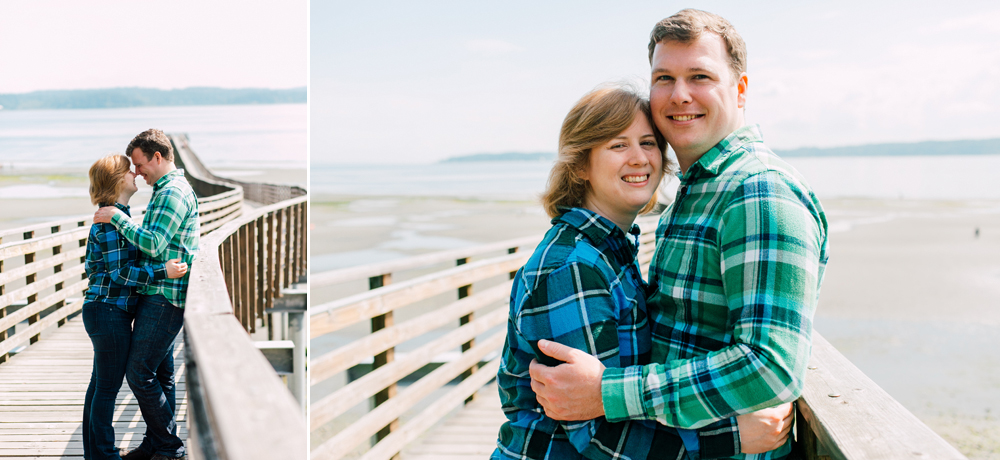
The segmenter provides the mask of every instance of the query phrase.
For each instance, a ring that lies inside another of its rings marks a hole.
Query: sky
[[[1000,137],[1000,5],[989,1],[827,2],[766,2],[711,1],[685,4],[660,1],[607,2],[593,1],[536,1],[477,2],[433,1],[419,2],[391,1],[376,2],[314,1],[311,6],[310,93],[312,163],[367,164],[429,163],[460,154],[555,151],[559,128],[566,113],[582,95],[604,82],[627,80],[648,84],[649,68],[646,48],[650,30],[657,21],[689,6],[726,16],[747,42],[749,87],[746,121],[760,125],[767,145],[775,149]]]
[[[136,86],[165,89],[205,86],[229,88],[289,88],[306,86],[308,79],[308,0],[174,0],[166,2],[111,0],[96,2],[83,2],[72,0],[1,0],[0,5],[0,93],[21,93],[39,90],[84,89]]]

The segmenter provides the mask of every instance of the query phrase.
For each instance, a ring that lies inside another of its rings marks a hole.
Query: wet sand
[[[94,212],[98,208],[90,202],[88,190],[89,182],[86,168],[53,170],[0,170],[0,229],[8,229],[55,220],[66,217],[74,217]],[[217,175],[250,182],[263,182],[306,186],[307,174],[306,169],[283,169],[277,170],[241,169],[228,168],[224,170],[214,171]],[[152,188],[139,179],[137,183],[139,190],[129,203],[133,206],[143,206],[148,203]]]
[[[1000,459],[1000,349],[995,345],[996,329],[1000,322],[1000,212],[1000,201],[970,202],[842,199],[824,201],[831,229],[831,256],[816,317],[816,329],[862,370],[899,401],[971,459]],[[316,271],[545,232],[550,223],[538,204],[528,201],[475,201],[440,198],[313,196],[312,270]]]

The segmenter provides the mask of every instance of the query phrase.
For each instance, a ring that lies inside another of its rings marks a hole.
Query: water
[[[800,171],[821,198],[845,198],[856,197],[894,199],[1000,199],[1000,186],[997,181],[996,171],[1000,171],[1000,155],[952,155],[946,156],[839,157],[790,158],[786,160]],[[313,165],[311,172],[313,192],[320,194],[374,196],[450,196],[492,199],[533,199],[543,192],[552,164],[548,162],[476,162],[406,165]]]
[[[109,153],[122,153],[130,140],[137,134],[149,128],[157,128],[169,133],[187,133],[193,149],[208,167],[217,168],[305,169],[307,165],[307,106],[303,104],[279,104],[275,105],[252,105],[153,107],[106,109],[0,111],[0,164],[4,171],[32,168],[87,168],[96,159]]]

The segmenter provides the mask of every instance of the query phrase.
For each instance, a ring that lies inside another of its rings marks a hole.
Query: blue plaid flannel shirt
[[[137,264],[139,253],[137,247],[125,239],[119,231],[110,223],[95,223],[91,227],[88,237],[85,259],[85,271],[90,282],[85,293],[85,302],[100,302],[114,305],[128,312],[133,312],[139,298],[136,287],[166,278],[165,263],[141,266]],[[129,207],[115,202],[115,206],[130,217]]]
[[[678,458],[686,453],[677,429],[649,421],[608,422],[602,417],[592,420],[568,422],[556,421],[546,416],[530,386],[529,363],[534,357],[533,344],[541,339],[552,340],[597,356],[606,367],[620,367],[648,363],[651,355],[651,339],[645,303],[645,287],[636,258],[637,246],[612,222],[586,209],[574,208],[552,220],[553,225],[526,264],[516,274],[511,296],[507,338],[497,379],[503,409],[508,420],[501,428],[493,459],[619,459]],[[732,456],[740,450],[735,418],[728,418],[697,431],[702,458]],[[637,240],[639,227],[633,226],[630,232]]]

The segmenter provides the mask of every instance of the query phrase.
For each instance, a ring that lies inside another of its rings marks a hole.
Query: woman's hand
[[[767,452],[778,448],[785,444],[793,423],[792,403],[786,403],[775,407],[764,409],[754,412],[737,416],[737,421],[739,432],[742,453],[753,454]]]
[[[188,269],[188,265],[184,262],[179,259],[173,259],[166,262],[167,278],[173,279],[180,278],[186,274]]]

